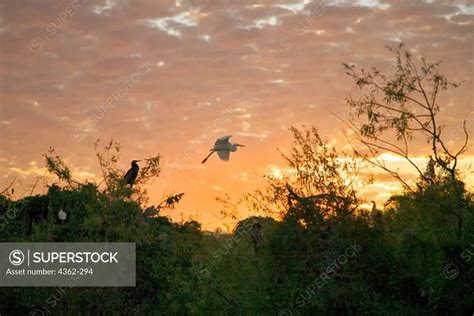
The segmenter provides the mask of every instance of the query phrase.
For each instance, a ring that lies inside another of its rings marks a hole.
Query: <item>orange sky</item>
[[[331,142],[341,148],[348,145],[340,131],[342,125],[330,112],[347,115],[344,99],[353,85],[340,64],[344,61],[363,66],[375,65],[388,70],[390,55],[384,47],[402,40],[417,54],[422,53],[434,60],[443,59],[442,70],[452,80],[465,80],[464,84],[441,99],[443,111],[440,116],[451,145],[459,144],[459,121],[466,119],[469,132],[474,135],[473,90],[473,1],[404,1],[362,0],[354,1],[242,0],[91,0],[45,1],[8,0],[1,3],[0,128],[0,188],[4,187],[17,175],[16,197],[28,191],[36,176],[44,175],[42,154],[51,146],[68,162],[77,177],[93,177],[98,171],[93,146],[96,139],[115,139],[121,143],[123,169],[128,169],[130,160],[160,153],[164,156],[164,180],[155,182],[149,189],[152,202],[158,202],[164,192],[187,193],[178,209],[167,213],[175,220],[192,217],[211,229],[220,225],[219,206],[214,199],[227,193],[235,198],[262,185],[263,175],[284,173],[284,166],[276,147],[284,151],[290,144],[289,126],[316,125]],[[227,164],[213,157],[203,167],[200,162],[216,138],[233,133],[233,141],[247,145],[232,156]],[[391,179],[380,176],[377,182],[363,189],[365,196],[381,201],[397,190]],[[474,152],[470,148],[462,163],[467,182],[474,183],[470,165]],[[422,141],[412,154],[419,157],[427,150]]]

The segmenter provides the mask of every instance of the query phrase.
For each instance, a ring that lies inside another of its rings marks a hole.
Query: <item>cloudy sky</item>
[[[69,1],[7,0],[1,3],[0,35],[1,39],[0,93],[0,189],[17,176],[17,196],[29,191],[37,178],[41,180],[35,192],[41,193],[41,184],[46,181],[43,155],[51,145],[67,161],[78,178],[98,178],[98,168],[94,154],[94,142],[98,139],[119,141],[122,147],[120,164],[127,170],[130,160],[162,153],[164,172],[163,179],[149,187],[151,202],[158,202],[164,193],[185,191],[186,195],[178,209],[168,213],[175,220],[195,218],[211,229],[219,225],[219,205],[214,199],[227,193],[234,198],[263,185],[264,174],[284,175],[284,164],[276,148],[284,151],[290,144],[289,126],[317,125],[329,141],[342,149],[347,143],[340,130],[342,125],[332,113],[342,116],[348,114],[344,99],[353,86],[340,64],[345,61],[362,66],[376,65],[383,69],[390,67],[390,53],[383,47],[404,41],[414,54],[424,54],[434,60],[443,59],[442,70],[449,78],[465,82],[460,88],[446,94],[441,100],[444,111],[440,114],[453,147],[459,143],[459,122],[466,118],[468,130],[474,135],[473,92],[474,49],[473,32],[474,2],[457,0],[426,1],[342,0],[173,0],[73,0]],[[216,138],[228,134],[234,135],[234,141],[248,145],[232,156],[228,164],[212,158],[204,167],[200,163]],[[363,189],[365,195],[380,201],[398,189],[388,177],[380,177],[376,183]],[[471,148],[463,160],[466,180],[472,183],[472,172],[468,168],[474,152]],[[426,148],[420,143],[413,155],[422,155]]]

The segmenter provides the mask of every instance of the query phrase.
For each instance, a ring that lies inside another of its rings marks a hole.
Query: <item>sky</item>
[[[353,82],[345,73],[341,63],[350,62],[362,67],[375,65],[384,70],[390,69],[390,54],[384,46],[395,46],[402,40],[415,55],[423,54],[434,60],[442,59],[441,69],[450,79],[463,82],[462,86],[443,95],[440,114],[450,146],[460,145],[460,122],[465,119],[468,131],[474,135],[473,85],[474,55],[473,27],[474,1],[446,0],[433,1],[335,0],[240,0],[75,0],[67,1],[5,0],[0,3],[0,188],[4,188],[15,178],[16,197],[29,193],[35,180],[40,182],[33,193],[44,192],[43,184],[55,182],[47,174],[43,155],[51,145],[71,168],[76,178],[100,181],[99,169],[94,152],[94,142],[100,138],[104,143],[112,138],[121,144],[120,166],[126,171],[132,159],[141,159],[160,153],[163,158],[162,178],[148,187],[150,203],[160,202],[164,194],[185,192],[185,196],[177,209],[165,213],[175,220],[197,219],[209,230],[222,225],[217,198],[227,195],[234,199],[265,185],[264,175],[283,176],[287,170],[278,150],[285,152],[291,144],[290,126],[316,125],[330,143],[338,148],[347,149],[348,144],[343,134],[344,125],[336,116],[347,117],[348,111],[344,98],[353,91]],[[233,135],[233,141],[246,145],[224,162],[212,157],[204,166],[200,163],[217,138],[226,135]],[[380,202],[399,190],[398,183],[374,169],[376,182],[361,189],[363,196]],[[464,178],[468,183],[474,183],[474,176],[469,168],[474,152],[470,147],[461,162]],[[429,147],[421,139],[411,154],[421,162]],[[387,156],[400,171],[410,174],[410,170],[402,162]]]

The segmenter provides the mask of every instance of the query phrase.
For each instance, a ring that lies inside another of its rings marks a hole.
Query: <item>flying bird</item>
[[[232,136],[233,135],[229,135],[217,139],[215,143],[213,148],[210,149],[210,153],[203,159],[201,163],[204,164],[209,158],[213,153],[217,152],[218,155],[221,160],[227,161],[229,160],[230,152],[236,152],[238,147],[245,147],[244,145],[238,144],[232,144],[228,141]]]
[[[139,169],[140,169],[137,163],[138,162],[141,160],[132,160],[131,165],[131,167],[127,172],[124,177],[124,181],[131,186],[133,186],[138,175]]]

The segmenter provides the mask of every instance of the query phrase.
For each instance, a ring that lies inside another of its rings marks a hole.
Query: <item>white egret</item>
[[[58,217],[61,221],[65,221],[67,218],[67,213],[63,211],[63,209],[61,208],[58,213]]]
[[[217,139],[215,143],[213,148],[210,149],[210,152],[207,157],[202,160],[202,164],[204,164],[209,158],[213,153],[217,152],[218,155],[221,160],[227,161],[229,160],[230,152],[236,152],[238,147],[245,147],[244,145],[238,144],[232,144],[228,141],[232,136],[233,135],[229,135]]]

